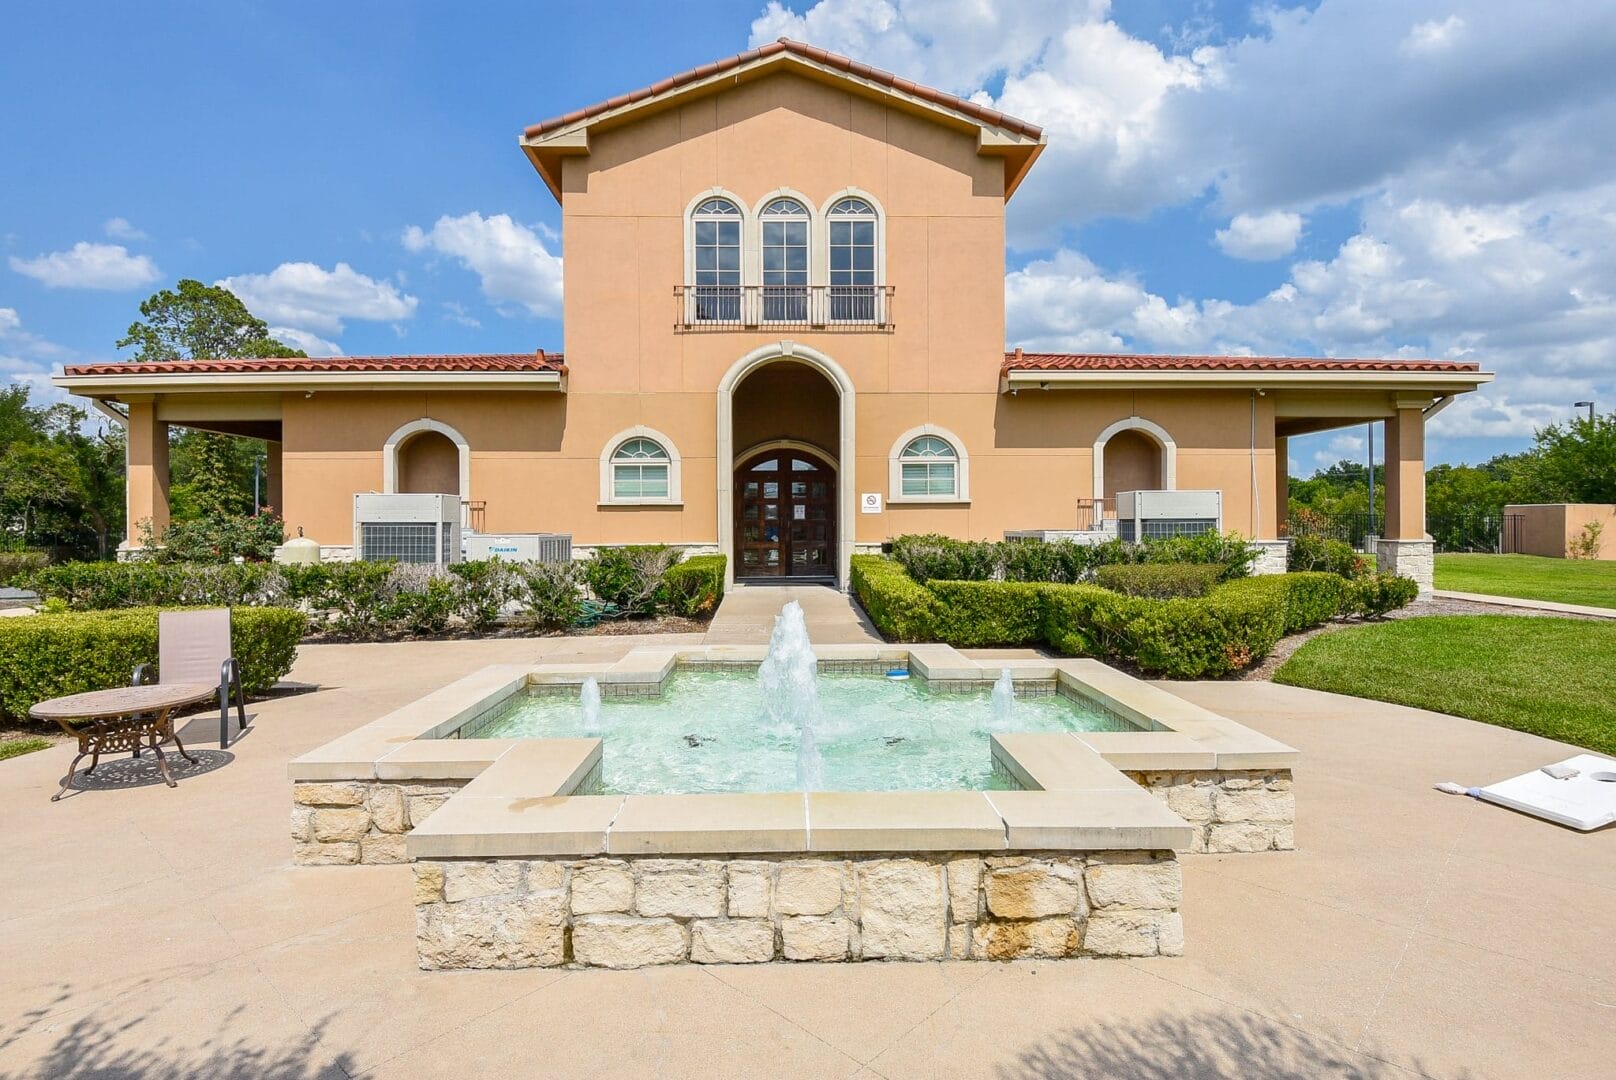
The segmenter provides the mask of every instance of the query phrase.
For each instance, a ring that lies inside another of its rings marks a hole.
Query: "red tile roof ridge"
[[[1005,128],[1034,139],[1043,136],[1040,127],[949,93],[922,85],[856,60],[782,36],[774,42],[670,76],[652,84],[526,127],[523,137],[531,138],[679,88],[782,52],[788,52],[887,88],[963,114],[983,123]]]
[[[540,350],[531,353],[363,356],[183,359],[144,362],[129,360],[65,365],[64,376],[108,376],[138,374],[214,374],[288,372],[311,373],[408,371],[413,372],[474,372],[529,371],[566,372],[563,354]]]
[[[1002,370],[1264,370],[1470,372],[1480,372],[1480,365],[1476,362],[1428,359],[1300,357],[1279,356],[1059,353],[1012,350],[1005,353]]]

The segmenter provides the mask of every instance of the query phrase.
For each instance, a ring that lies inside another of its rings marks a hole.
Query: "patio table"
[[[157,684],[86,692],[37,702],[30,710],[30,715],[39,720],[53,720],[78,741],[79,751],[52,802],[58,800],[67,792],[78,765],[86,754],[93,756],[87,775],[95,771],[101,754],[130,750],[137,756],[143,748],[154,750],[166,786],[175,787],[161,744],[172,740],[182,757],[196,765],[196,760],[185,749],[171,725],[174,710],[216,697],[219,687],[197,684]]]

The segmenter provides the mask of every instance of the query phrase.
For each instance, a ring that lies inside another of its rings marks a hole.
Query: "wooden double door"
[[[755,454],[737,468],[735,479],[735,573],[738,578],[769,577],[835,578],[837,537],[836,471],[816,456],[798,450],[780,449]]]

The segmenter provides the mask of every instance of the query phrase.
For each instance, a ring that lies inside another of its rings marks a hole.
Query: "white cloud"
[[[114,239],[129,241],[137,241],[149,239],[147,234],[123,217],[113,217],[104,222],[103,229],[106,235]]]
[[[51,374],[60,358],[69,355],[70,351],[25,329],[20,315],[14,308],[0,307],[0,355],[0,380],[25,383],[30,387],[32,400],[37,404],[50,404],[65,400],[67,395],[51,384]]]
[[[340,346],[313,333],[293,327],[279,326],[271,326],[268,332],[271,337],[301,350],[310,356],[326,357],[344,355]]]
[[[20,317],[14,308],[0,307],[0,338],[4,338],[20,330],[22,325]]]
[[[470,328],[476,329],[481,327],[481,322],[469,314],[463,305],[456,301],[444,301],[442,305],[445,313],[442,317],[447,321]]]
[[[103,290],[126,290],[150,284],[160,278],[160,272],[151,259],[144,255],[131,255],[124,246],[81,241],[68,250],[43,254],[29,260],[11,256],[8,261],[12,270],[39,281],[49,288],[69,288]]]
[[[404,247],[413,252],[430,252],[451,256],[480,276],[483,293],[497,305],[517,304],[536,317],[554,318],[560,314],[562,293],[562,258],[549,252],[541,235],[503,213],[485,217],[474,211],[455,217],[441,216],[429,231],[410,225],[403,234]]]
[[[228,277],[216,282],[236,294],[255,315],[273,324],[315,334],[337,335],[343,331],[344,320],[396,322],[412,317],[418,304],[417,298],[402,292],[394,284],[359,273],[345,262],[338,262],[331,271],[309,262],[289,262],[281,264],[267,274],[247,274]]]
[[[1301,215],[1287,211],[1274,211],[1266,214],[1239,214],[1234,217],[1227,228],[1216,230],[1215,237],[1217,244],[1224,253],[1236,258],[1251,260],[1272,260],[1291,253],[1295,248],[1300,237],[1303,224]]]
[[[1414,25],[1400,45],[1400,51],[1407,56],[1422,56],[1441,51],[1452,46],[1466,26],[1465,20],[1457,15],[1449,15],[1445,20],[1425,20]]]

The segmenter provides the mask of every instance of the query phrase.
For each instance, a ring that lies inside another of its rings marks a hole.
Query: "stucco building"
[[[850,554],[901,534],[928,531],[981,539],[1021,530],[1097,530],[1118,492],[1139,489],[1218,491],[1222,528],[1276,542],[1285,518],[1287,437],[1375,420],[1387,421],[1387,562],[1408,572],[1430,562],[1424,527],[1424,421],[1451,398],[1491,379],[1473,364],[1439,361],[1033,354],[1005,347],[1005,207],[1046,144],[1035,126],[803,44],[783,40],[526,129],[520,146],[563,211],[565,352],[498,355],[92,364],[67,367],[57,385],[128,412],[130,544],[146,519],[160,532],[167,519],[167,430],[177,425],[269,440],[270,505],[337,554],[351,545],[355,492],[449,492],[467,504],[467,526],[488,532],[567,532],[579,546],[664,542],[725,551],[735,577],[801,576],[845,583]]]

